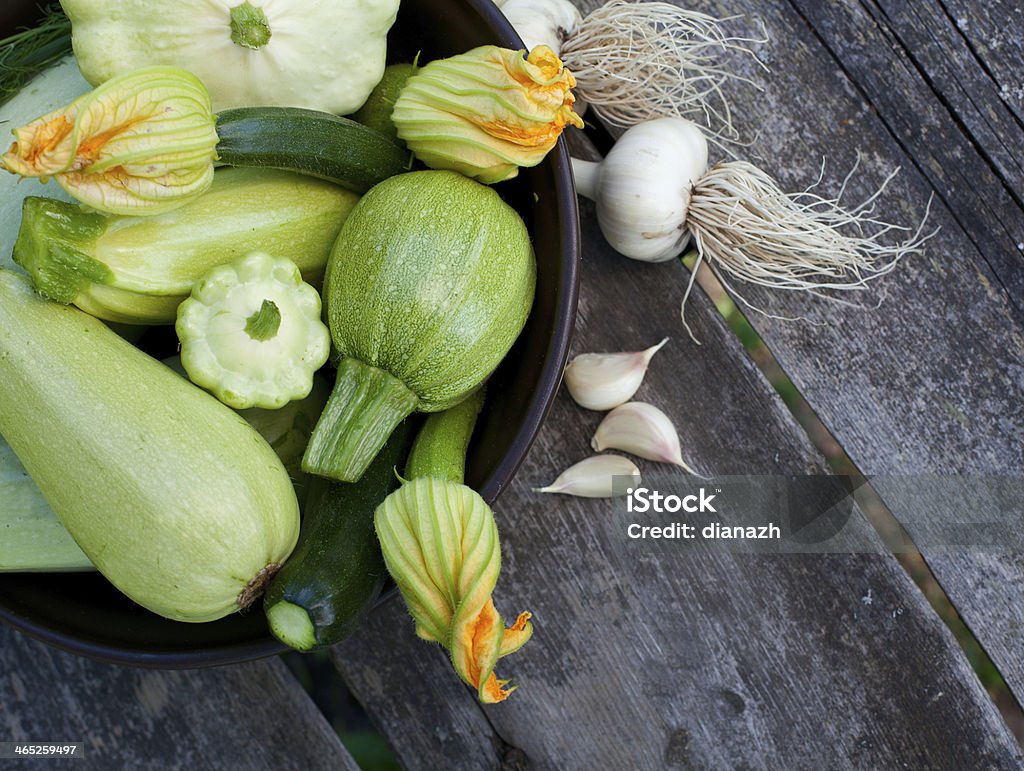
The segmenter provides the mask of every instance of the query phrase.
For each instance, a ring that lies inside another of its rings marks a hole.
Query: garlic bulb
[[[700,476],[683,461],[677,431],[668,416],[658,408],[643,402],[629,402],[618,407],[609,413],[598,427],[591,443],[594,450],[618,449],[649,460],[677,465],[689,473]]]
[[[564,41],[575,32],[582,20],[582,15],[570,0],[506,0],[498,4],[505,16],[522,39],[528,51],[539,45],[546,45],[559,56]]]
[[[690,236],[687,226],[687,217],[693,185],[707,172],[708,150],[706,139],[698,126],[684,119],[664,118],[636,125],[620,137],[602,162],[596,163],[572,159],[577,192],[595,202],[601,230],[609,244],[624,256],[641,261],[660,262],[671,260],[682,252]]]
[[[627,458],[616,455],[597,455],[578,462],[563,472],[551,485],[541,488],[534,488],[534,492],[549,493],[559,493],[583,497],[603,498],[626,495],[626,487],[617,488],[614,483],[616,477],[630,477],[632,486],[641,482],[640,472],[636,465]]]
[[[593,410],[609,410],[629,400],[641,385],[651,359],[667,342],[669,338],[664,338],[661,342],[642,351],[617,353],[587,353],[576,356],[567,366],[564,373],[565,383],[573,399],[582,407]]]
[[[699,265],[704,259],[727,290],[733,278],[765,287],[802,290],[821,294],[868,289],[876,279],[891,271],[904,256],[921,252],[923,244],[936,233],[924,231],[931,201],[916,229],[885,222],[875,213],[876,201],[896,173],[892,172],[866,201],[856,205],[844,203],[849,174],[834,198],[821,197],[810,188],[798,193],[785,193],[768,173],[746,161],[722,161],[707,169],[708,146],[698,126],[682,118],[660,118],[628,128],[601,163],[573,160],[577,192],[595,201],[600,227],[608,242],[623,255],[637,260],[659,262],[681,254],[691,236]],[[683,299],[684,307],[697,270],[693,271]],[[738,300],[758,310],[737,293]]]

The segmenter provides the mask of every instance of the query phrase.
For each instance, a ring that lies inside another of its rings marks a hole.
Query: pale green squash
[[[124,216],[100,214],[79,204],[34,197],[24,200],[19,236],[14,246],[14,259],[31,277],[36,290],[50,299],[75,305],[98,318],[126,324],[173,324],[179,304],[189,295],[195,282],[216,267],[258,251],[294,261],[308,282],[319,285],[334,239],[359,196],[322,180],[273,169],[221,168],[209,191],[176,210],[153,216]]]
[[[289,476],[269,444],[237,414],[117,336],[101,322],[76,309],[45,301],[35,294],[24,276],[0,269],[0,430],[84,553],[113,584],[139,604],[160,615],[181,621],[200,622],[219,618],[250,604],[294,547],[298,535],[299,509]]]
[[[151,0],[62,0],[61,5],[72,23],[74,49],[85,78],[96,86],[116,75],[152,64],[176,65],[194,73],[206,83],[217,111],[234,107],[275,105],[304,107],[345,115],[359,108],[384,72],[387,33],[395,20],[399,0],[179,0],[158,3]]]
[[[15,571],[84,571],[94,569],[91,563],[56,517],[49,505],[9,445],[0,436],[0,572]]]

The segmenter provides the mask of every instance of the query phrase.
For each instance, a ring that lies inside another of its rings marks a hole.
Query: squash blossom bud
[[[150,67],[113,78],[68,105],[13,131],[16,140],[0,161],[0,165],[9,172],[27,177],[54,178],[70,195],[98,210],[113,214],[135,215],[156,214],[178,208],[211,186],[218,139],[209,96],[202,82],[185,70],[171,67]]]
[[[422,162],[433,169],[453,169],[488,185],[515,177],[519,167],[536,166],[553,147],[567,123],[582,129],[583,121],[573,110],[575,79],[551,49],[544,45],[535,47],[525,59],[522,52],[491,46],[481,46],[466,53],[429,63],[408,80],[397,101],[391,117],[400,137]]]
[[[521,613],[511,627],[507,629],[491,598],[500,571],[500,548],[493,513],[480,496],[466,485],[433,477],[421,477],[406,483],[386,499],[375,511],[375,524],[389,573],[393,576],[416,623],[417,636],[425,640],[438,642],[449,651],[454,668],[464,682],[477,690],[480,701],[491,704],[504,700],[516,687],[506,688],[508,680],[498,680],[493,671],[498,659],[521,648],[533,635],[528,612]]]

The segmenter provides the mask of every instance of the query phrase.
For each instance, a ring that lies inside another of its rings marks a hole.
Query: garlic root
[[[731,290],[722,273],[747,282],[775,289],[806,290],[819,295],[822,290],[859,290],[893,270],[901,258],[921,251],[922,245],[937,232],[923,233],[930,211],[931,199],[917,229],[903,241],[888,245],[881,243],[880,238],[890,232],[910,233],[910,229],[882,221],[874,215],[876,201],[899,170],[894,170],[865,202],[848,209],[840,203],[857,163],[844,181],[836,198],[825,198],[812,192],[813,186],[800,193],[786,194],[762,169],[745,162],[728,162],[715,165],[693,186],[687,222],[700,258],[706,257],[719,279]]]
[[[633,0],[612,0],[585,17],[574,33],[569,35],[562,46],[563,61],[577,79],[576,92],[580,100],[590,104],[598,116],[608,124],[624,128],[661,116],[685,117],[707,125],[714,138],[735,141],[740,137],[733,125],[731,108],[724,90],[730,81],[751,82],[718,63],[718,54],[737,53],[750,57],[763,66],[749,47],[766,39],[728,36],[722,25],[736,17],[720,19],[664,2],[637,2]]]

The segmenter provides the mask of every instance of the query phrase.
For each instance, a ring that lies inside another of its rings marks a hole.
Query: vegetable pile
[[[568,0],[506,0],[503,7],[528,44],[528,51],[482,46],[447,59],[385,66],[386,38],[399,2],[181,2],[64,0],[37,29],[0,42],[4,100],[72,44],[80,72],[61,62],[40,76],[67,104],[44,104],[17,125],[0,167],[20,178],[57,181],[58,192],[30,182],[16,223],[7,200],[0,222],[19,270],[0,269],[0,570],[98,570],[128,597],[154,613],[183,622],[210,622],[262,601],[271,632],[299,651],[338,643],[358,625],[392,575],[423,638],[446,647],[458,675],[488,704],[515,690],[494,674],[497,661],[527,643],[534,629],[525,611],[507,628],[493,601],[501,557],[494,513],[462,477],[486,381],[521,334],[532,307],[538,272],[527,226],[502,197],[500,183],[541,162],[567,127],[583,127],[573,90],[577,85],[601,119],[630,128],[602,164],[575,163],[580,192],[595,199],[605,237],[624,256],[653,262],[676,258],[690,240],[713,267],[740,279],[804,289],[860,288],[922,246],[920,231],[893,247],[878,238],[891,229],[865,208],[787,196],[759,169],[736,161],[708,168],[708,146],[735,138],[723,89],[732,79],[709,52],[748,51],[753,41],[724,34],[719,20],[661,3],[612,1],[583,20]],[[571,393],[584,408],[612,410],[593,437],[594,450],[616,449],[688,470],[670,417],[648,403],[630,401],[661,342],[643,352],[579,356],[565,373]],[[623,456],[599,455],[575,465],[542,491],[592,496],[614,494],[613,476],[638,479],[639,469]],[[161,363],[132,343],[150,326],[175,327],[181,359]],[[18,109],[36,102],[23,91]]]
[[[489,702],[511,692],[493,675],[494,661],[530,637],[526,613],[506,633],[490,596],[497,579],[499,540],[490,510],[462,481],[462,467],[486,380],[521,334],[533,303],[537,267],[526,224],[496,191],[474,180],[467,130],[492,137],[503,179],[541,161],[565,125],[573,124],[571,76],[552,55],[534,56],[490,46],[420,68],[425,91],[403,77],[392,99],[418,94],[408,125],[443,127],[400,139],[391,110],[367,105],[374,128],[337,114],[359,109],[384,72],[384,37],[398,4],[341,2],[307,9],[245,3],[226,10],[221,39],[207,22],[218,4],[202,3],[203,19],[156,19],[143,1],[120,6],[65,2],[81,74],[96,87],[16,127],[0,167],[20,177],[56,181],[66,195],[54,199],[39,187],[23,200],[11,257],[23,273],[0,268],[0,483],[4,490],[3,570],[98,570],[128,597],[154,613],[183,622],[208,622],[263,601],[270,629],[285,643],[302,650],[337,643],[351,632],[380,595],[390,565],[408,598],[422,597],[431,576],[409,575],[399,567],[425,546],[417,541],[470,500],[472,517],[432,559],[456,560],[485,522],[492,558],[456,570],[475,592],[458,610],[449,634],[433,623],[433,638],[452,650],[457,672]],[[386,539],[374,514],[396,487],[419,423],[411,414],[436,413],[441,428],[428,421],[407,472],[417,481],[458,484],[458,496],[415,499],[401,509],[422,524],[419,533]],[[116,321],[128,338],[151,326],[175,326],[181,359],[161,364],[105,324]],[[493,75],[473,108],[445,115],[443,105],[467,73],[481,66]],[[325,66],[301,51],[302,35],[339,42],[338,27],[363,44]],[[529,126],[515,136],[488,109],[487,89],[532,115]],[[430,171],[421,164],[436,157],[463,167]],[[533,90],[512,77],[533,72],[542,88]],[[56,68],[52,77],[76,79],[74,70]],[[174,46],[155,30],[173,26]],[[47,28],[59,32],[58,15],[49,15]]]

